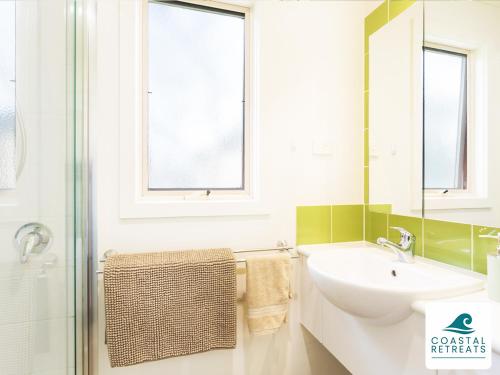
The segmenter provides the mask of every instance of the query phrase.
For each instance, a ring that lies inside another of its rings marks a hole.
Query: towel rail
[[[298,259],[299,257],[298,255],[293,253],[292,250],[295,248],[288,246],[287,241],[278,241],[277,247],[271,248],[264,248],[242,249],[232,251],[236,254],[241,253],[259,252],[274,251],[287,251],[290,255],[290,259]],[[99,260],[100,263],[104,263],[107,257],[113,254],[115,254],[118,252],[115,250],[108,250],[103,254],[103,258]],[[247,263],[245,258],[235,259],[235,263]],[[103,271],[98,270],[95,274],[103,274]]]

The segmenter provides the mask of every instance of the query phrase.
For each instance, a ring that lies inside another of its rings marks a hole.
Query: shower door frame
[[[97,4],[97,0],[73,0],[75,29],[74,46],[75,71],[74,84],[75,127],[76,131],[75,142],[75,212],[75,237],[81,235],[80,248],[76,247],[75,294],[75,323],[75,355],[76,375],[97,375],[98,355],[97,285],[96,272],[99,263],[95,257],[96,242],[95,235],[95,194],[93,176],[94,147],[92,126],[92,110],[95,106],[93,94],[95,86],[95,76],[96,58],[95,39]]]

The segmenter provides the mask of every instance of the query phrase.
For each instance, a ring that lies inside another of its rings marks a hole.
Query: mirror
[[[500,227],[500,150],[498,143],[500,136],[500,2],[490,1],[426,1],[424,7],[425,22],[423,55],[424,69],[424,112],[424,218],[487,226]]]
[[[365,84],[365,174],[365,203],[369,203],[365,212],[365,239],[375,243],[380,236],[399,241],[399,234],[389,227],[404,227],[416,237],[414,254],[477,272],[487,273],[486,254],[495,248],[495,239],[482,238],[500,233],[500,149],[497,144],[500,137],[500,1],[455,1],[434,0],[419,2],[383,2],[371,15],[365,29],[368,35],[365,53],[365,74],[369,77]]]
[[[15,22],[16,16],[15,1],[0,1],[0,151],[0,190],[15,188],[16,182],[16,169],[15,165],[16,157],[16,104],[15,81]]]
[[[382,27],[369,37],[369,134],[368,158],[369,178],[369,211],[376,213],[386,213],[408,217],[422,217],[422,201],[421,197],[422,175],[422,121],[421,110],[422,106],[421,95],[422,90],[421,77],[422,67],[423,11],[422,4],[414,4]]]

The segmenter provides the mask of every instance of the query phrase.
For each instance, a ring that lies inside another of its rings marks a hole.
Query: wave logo
[[[470,334],[474,332],[476,330],[469,326],[472,322],[472,318],[470,314],[466,313],[463,313],[457,316],[457,317],[450,325],[443,329],[443,331],[446,331],[461,334]]]
[[[492,311],[490,303],[469,301],[465,302],[456,301],[450,302],[441,302],[437,301],[427,303],[425,311],[426,329],[425,340],[426,363],[427,369],[468,370],[489,369],[491,364]]]

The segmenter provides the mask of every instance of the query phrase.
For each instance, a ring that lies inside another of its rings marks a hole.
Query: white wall
[[[301,2],[257,1],[254,6],[255,56],[259,74],[257,78],[259,106],[260,158],[267,177],[261,186],[273,198],[269,215],[228,217],[149,219],[119,219],[119,102],[120,98],[119,75],[119,3],[132,0],[99,0],[97,10],[95,78],[95,107],[90,110],[94,128],[97,237],[98,255],[110,248],[143,251],[147,250],[225,246],[240,248],[272,246],[279,238],[295,243],[295,205],[363,203],[363,101],[363,33],[364,17],[371,6],[370,2],[335,1]],[[226,374],[321,374],[318,364],[325,364],[324,373],[332,373],[335,364],[319,345],[300,328],[297,318],[296,303],[292,303],[291,319],[288,327],[275,336],[252,338],[245,333],[243,312],[240,305],[238,348],[233,351],[217,351],[121,369],[110,369],[103,334],[102,299],[100,305],[100,374],[133,374],[139,371],[151,374]],[[312,155],[313,140],[327,141],[333,151],[331,155]]]

